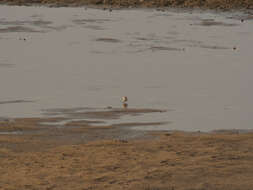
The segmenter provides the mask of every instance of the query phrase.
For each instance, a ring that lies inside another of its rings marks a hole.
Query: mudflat
[[[252,65],[250,60],[252,45],[251,41],[252,13],[221,16],[207,13],[184,13],[168,12],[163,9],[151,10],[123,10],[112,12],[94,9],[71,8],[21,7],[1,6],[1,13],[6,16],[1,19],[1,53],[0,142],[0,190],[36,189],[83,189],[198,190],[253,190],[253,149],[252,118],[252,88],[247,87],[252,79]],[[214,8],[230,9],[235,8],[251,8],[252,1],[210,1],[119,1],[42,1],[15,1],[7,0],[0,3],[23,5],[40,4],[58,6],[76,6],[84,4],[109,7],[150,6],[168,6]],[[115,108],[122,93],[130,98],[128,108]],[[181,132],[174,130],[206,131],[219,130],[211,133],[195,132]],[[16,19],[17,12],[20,18]],[[147,109],[142,106],[152,107]]]
[[[144,134],[131,129],[131,126],[160,125],[160,123],[131,123],[108,125],[104,125],[97,121],[71,121],[60,127],[49,123],[58,122],[63,118],[26,118],[28,119],[1,120],[0,145],[0,189],[77,189],[115,189],[176,190],[215,190],[250,190],[253,185],[253,134],[236,131],[228,131],[207,133],[195,132],[190,133],[173,131],[169,132],[149,132]],[[108,111],[107,113],[89,113],[98,117],[111,117],[119,114],[119,112]],[[127,113],[120,112],[120,114],[133,114],[156,110],[132,110]]]
[[[162,114],[150,114],[139,119],[132,117],[120,122],[170,122],[170,125],[155,127],[163,130],[208,131],[219,129],[252,129],[253,106],[252,101],[253,89],[247,86],[251,83],[253,66],[250,59],[252,55],[253,43],[252,39],[253,31],[252,13],[246,13],[238,11],[224,12],[177,9],[170,9],[163,11],[152,9],[126,9],[109,11],[98,9],[79,7],[71,7],[51,8],[43,6],[5,6],[0,6],[1,18],[0,38],[1,42],[0,53],[0,84],[1,88],[0,101],[0,117],[21,118],[41,117],[41,110],[60,108],[67,109],[91,108],[120,107],[120,97],[125,96],[129,97],[128,108],[153,108],[171,110]],[[155,129],[151,126],[144,129]]]

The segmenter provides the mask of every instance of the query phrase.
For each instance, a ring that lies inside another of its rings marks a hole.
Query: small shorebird
[[[122,96],[124,97],[121,97],[121,102],[124,103],[128,101],[128,98],[126,96]]]
[[[121,97],[121,100],[123,108],[125,108],[125,110],[128,106],[128,104],[126,103],[128,100],[129,99],[125,96]]]

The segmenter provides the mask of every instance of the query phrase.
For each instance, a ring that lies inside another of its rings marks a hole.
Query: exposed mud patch
[[[145,131],[137,131],[130,128],[135,127],[155,126],[167,124],[167,122],[128,122],[124,123],[108,124],[104,121],[108,119],[117,119],[124,115],[135,116],[140,114],[160,112],[164,112],[163,110],[147,109],[108,109],[108,111],[94,111],[80,112],[84,108],[75,108],[73,109],[55,109],[50,111],[60,113],[64,113],[66,117],[62,117],[38,118],[24,118],[9,120],[4,118],[0,123],[0,135],[5,136],[11,135],[13,136],[17,135],[21,135],[25,138],[28,136],[36,136],[36,140],[45,140],[48,142],[52,141],[57,144],[64,144],[66,141],[71,144],[76,143],[82,143],[90,141],[106,139],[125,140],[140,138],[150,138]]]
[[[155,51],[185,51],[185,49],[183,48],[175,48],[171,47],[159,46],[153,46],[149,48],[150,50]]]
[[[123,116],[127,115],[132,116],[137,116],[142,114],[151,113],[161,113],[165,112],[165,110],[153,109],[138,109],[130,108],[132,109],[117,108],[113,108],[106,110],[101,109],[97,110],[95,108],[92,112],[92,110],[88,110],[81,108],[77,108],[75,109],[71,109],[47,110],[44,114],[51,116],[58,116],[60,115],[69,118],[80,118],[85,119],[83,118],[90,119],[106,119],[104,120],[118,119]]]
[[[100,42],[106,42],[113,43],[117,43],[121,42],[121,40],[113,38],[99,38],[95,39],[95,41]]]
[[[30,16],[33,18],[40,18],[44,16],[41,14],[34,14]]]
[[[8,101],[0,101],[0,104],[8,104],[21,103],[32,103],[35,101],[27,100],[12,100]]]
[[[48,29],[49,29],[57,31],[61,31],[69,27],[69,25],[62,25],[60,26],[48,26],[43,28]]]
[[[95,108],[85,107],[77,107],[73,108],[60,108],[44,109],[40,111],[42,111],[44,115],[49,116],[54,116],[58,115],[71,114],[81,112],[89,111],[93,110],[97,110]]]
[[[71,117],[83,117],[95,119],[119,119],[120,117],[125,115],[136,116],[147,113],[160,113],[165,112],[165,110],[149,109],[136,109],[130,108],[132,109],[127,109],[121,108],[123,109],[112,109],[109,111],[90,111],[82,113],[77,113],[79,112],[73,113],[72,113],[67,114]]]
[[[171,42],[174,43],[179,43],[194,44],[203,44],[203,42],[198,40],[184,39],[175,39]]]
[[[84,28],[95,30],[105,30],[105,28],[101,26],[97,25],[84,25]]]
[[[146,37],[136,37],[136,39],[141,41],[145,41],[154,40]]]
[[[40,26],[45,27],[52,24],[54,22],[49,21],[39,20],[34,20],[36,21],[32,21],[29,23],[36,26]]]
[[[54,30],[62,30],[67,28],[68,26],[65,25],[61,26],[53,26],[53,22],[40,19],[31,21],[16,20],[14,21],[7,21],[3,19],[4,20],[0,20],[0,25],[3,25],[10,26],[5,28],[0,29],[0,32],[6,32],[4,33],[11,32],[46,32],[45,30],[49,29]],[[30,27],[30,26],[35,27],[37,27],[41,29],[46,29],[44,30],[36,30]]]
[[[95,50],[91,50],[93,51],[90,51],[90,53],[95,54],[105,54],[109,52]],[[96,88],[92,88],[93,91],[97,91],[100,89]]]
[[[69,126],[74,127],[78,126],[80,127],[90,125],[91,127],[91,125],[95,126],[97,124],[101,124],[100,126],[105,125],[105,122],[103,121],[92,120],[82,119],[76,119],[78,120],[72,119],[68,119],[70,120],[65,120],[58,122],[54,122],[46,123],[48,125],[58,125]],[[45,122],[43,123],[44,125],[45,123]]]
[[[5,19],[1,19],[3,20],[0,20],[0,24],[3,25],[23,25],[27,24],[27,21],[22,21],[18,20],[12,21],[6,21]]]
[[[203,20],[199,23],[193,25],[208,26],[218,26],[231,27],[236,26],[239,24],[233,23],[228,23],[216,21],[213,19],[207,19]]]
[[[230,47],[218,45],[213,45],[205,44],[204,42],[196,40],[190,40],[184,39],[186,40],[182,39],[176,39],[178,40],[173,40],[172,43],[180,43],[184,44],[188,47],[197,47],[207,49],[220,50],[233,49]]]
[[[213,45],[215,46],[209,45],[201,45],[198,47],[202,48],[211,49],[224,50],[229,49],[233,49],[228,47],[222,46],[217,46]]]
[[[81,24],[93,23],[97,23],[101,24],[112,20],[109,19],[75,19],[71,21],[74,22],[76,24],[80,24],[83,25]]]
[[[40,32],[44,32],[42,31],[36,30],[29,27],[19,26],[9,26],[11,27],[1,28],[0,29],[0,33],[4,33],[17,32],[26,32],[31,33]]]
[[[191,47],[195,47],[207,49],[218,50],[225,50],[232,49],[232,48],[224,46],[212,45],[197,44],[194,44],[190,45],[187,46]]]
[[[0,20],[0,24],[3,25],[12,25],[19,26],[28,24],[31,25],[44,27],[49,25],[53,23],[54,22],[49,21],[45,21],[45,20],[40,19],[38,20],[30,21],[26,21],[18,20],[12,21]]]
[[[151,126],[155,126],[168,124],[171,122],[130,122],[126,123],[122,123],[114,124],[110,125],[113,127],[140,127]]]
[[[57,109],[47,110],[49,117],[41,118],[23,118],[10,120],[7,118],[3,118],[0,122],[0,135],[15,135],[15,132],[22,132],[22,135],[36,135],[36,138],[39,138],[56,141],[60,144],[62,140],[70,142],[68,143],[84,142],[102,139],[122,139],[145,138],[149,138],[149,136],[145,137],[146,131],[137,131],[130,128],[135,127],[155,126],[169,124],[166,122],[127,122],[108,124],[106,121],[114,119],[118,119],[123,116],[136,116],[148,113],[156,113],[165,112],[165,110],[151,109],[116,109],[110,108],[106,109],[80,108],[75,108],[71,109]]]

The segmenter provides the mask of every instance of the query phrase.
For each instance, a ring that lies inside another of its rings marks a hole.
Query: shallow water
[[[253,47],[253,20],[246,20],[240,23],[240,18],[247,17],[241,13],[224,13],[220,14],[209,12],[173,10],[162,12],[150,9],[136,10],[115,10],[111,12],[97,9],[71,8],[21,7],[0,6],[0,117],[30,117],[41,116],[44,109],[81,107],[102,108],[109,106],[116,107],[121,107],[120,96],[128,96],[130,108],[151,108],[166,109],[170,111],[160,114],[155,113],[136,117],[125,116],[115,123],[129,121],[140,121],[145,122],[166,121],[171,123],[157,127],[145,127],[146,129],[173,130],[197,130],[206,131],[218,129],[253,129],[252,123],[253,107],[253,90],[251,86],[253,79],[252,51]]]

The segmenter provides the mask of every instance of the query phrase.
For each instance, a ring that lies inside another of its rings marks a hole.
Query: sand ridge
[[[227,0],[170,0],[2,0],[1,2],[2,4],[17,5],[47,5],[60,7],[64,6],[80,6],[87,5],[99,7],[104,6],[108,6],[116,8],[117,7],[173,7],[190,8],[199,7],[197,8],[220,9],[224,10],[233,9],[242,9],[240,8],[253,9],[253,1],[249,0],[232,0],[228,2]]]

